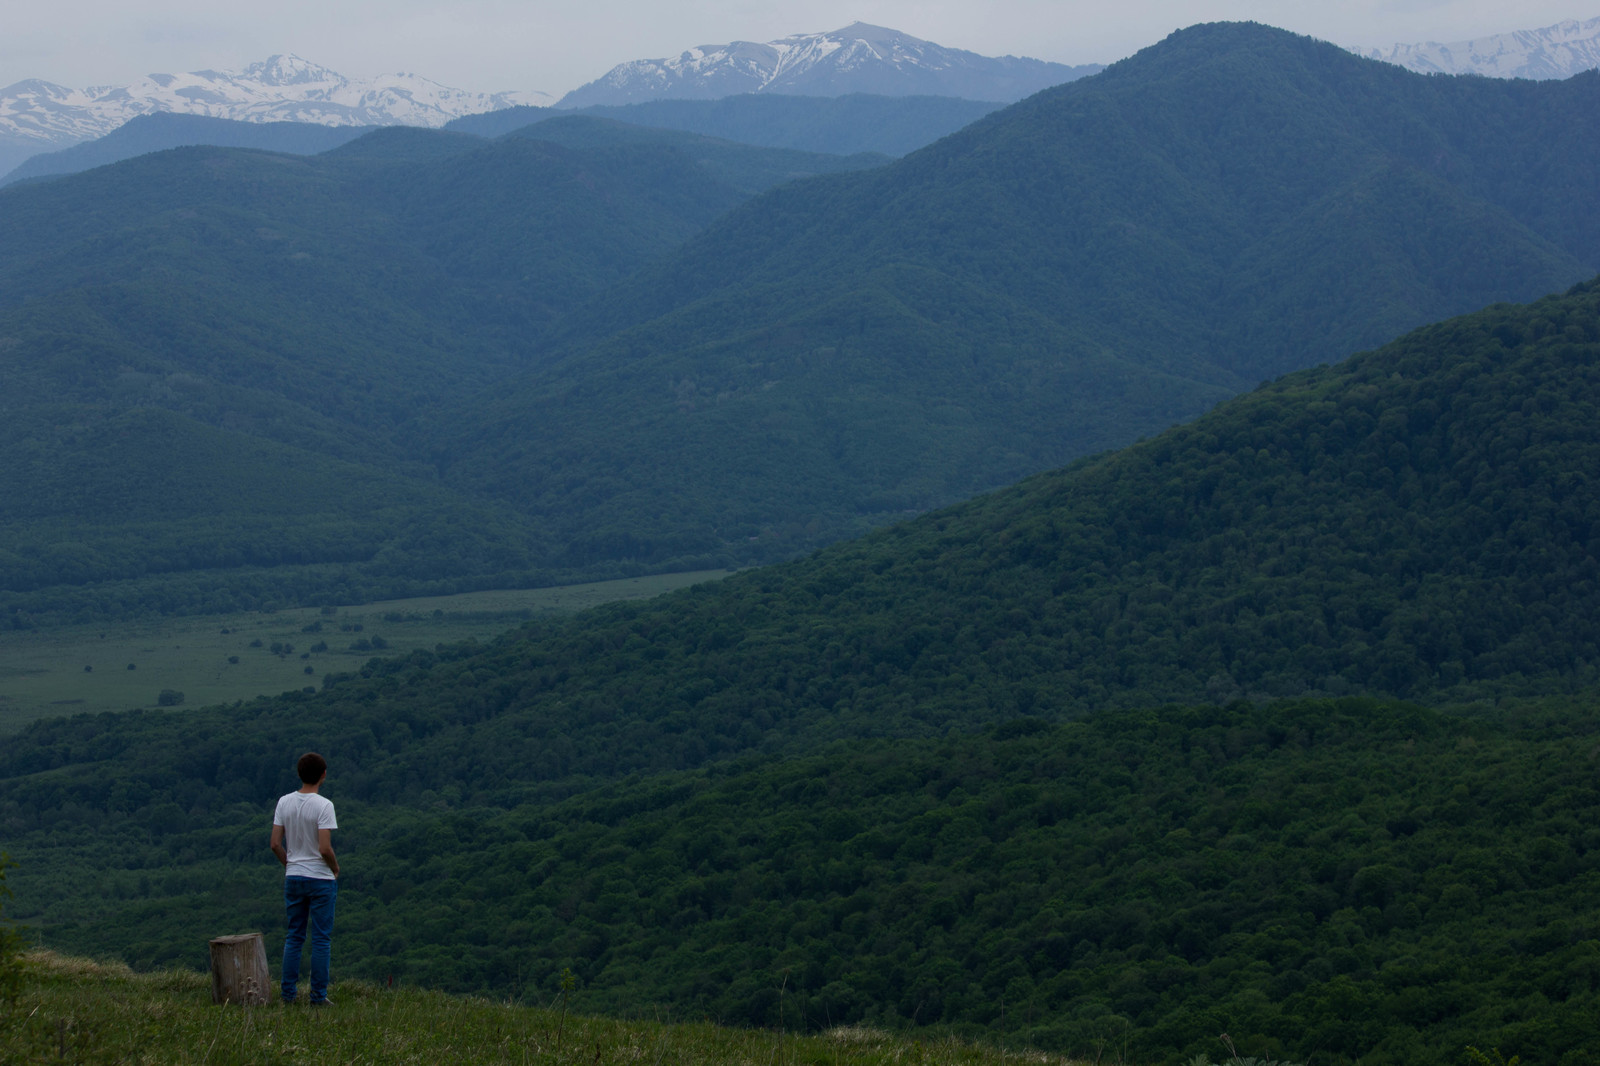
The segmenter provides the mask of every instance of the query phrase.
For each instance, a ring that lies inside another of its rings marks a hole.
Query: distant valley
[[[276,921],[257,828],[291,754],[314,744],[337,760],[350,904],[340,912],[349,972],[498,995],[550,996],[570,972],[594,1009],[625,1013],[642,1000],[750,1026],[820,1029],[844,1022],[923,1033],[970,1032],[1078,1054],[1114,1023],[1141,1060],[1184,1061],[1213,1042],[1220,1013],[1239,1044],[1444,1065],[1478,1042],[1539,1058],[1599,1050],[1585,1018],[1594,985],[1593,690],[1600,666],[1592,465],[1600,440],[1600,280],[1525,306],[1501,306],[1425,328],[1338,366],[1295,373],[1151,440],[800,560],[564,621],[535,622],[488,645],[439,646],[325,678],[322,690],[216,709],[37,722],[0,752],[0,827],[20,858],[19,913],[60,945],[160,966],[186,957],[186,926]]]

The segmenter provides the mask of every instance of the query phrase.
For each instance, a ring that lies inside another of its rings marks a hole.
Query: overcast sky
[[[1460,40],[1600,15],[1600,0],[1587,9],[1541,0],[1290,0],[982,0],[818,0],[784,3],[749,0],[334,0],[275,0],[242,4],[210,0],[37,0],[7,5],[0,41],[0,86],[33,77],[72,87],[125,84],[145,73],[207,69],[232,70],[275,53],[291,52],[357,79],[402,70],[472,91],[539,90],[558,96],[626,60],[674,55],[693,45],[757,40],[840,28],[856,20],[888,26],[943,45],[994,55],[1024,55],[1071,64],[1115,61],[1186,25],[1217,20],[1255,20],[1350,46]]]

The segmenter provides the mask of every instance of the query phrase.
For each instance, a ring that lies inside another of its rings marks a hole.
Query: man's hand
[[[318,836],[319,853],[335,877],[338,877],[340,871],[338,862],[331,841],[331,829],[318,829]]]
[[[288,858],[285,843],[285,828],[279,824],[272,827],[270,848],[283,866],[287,868]]]

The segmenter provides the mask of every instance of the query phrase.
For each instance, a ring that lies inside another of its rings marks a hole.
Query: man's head
[[[319,753],[309,752],[300,757],[297,763],[297,772],[300,779],[304,784],[316,784],[320,782],[326,773],[327,767],[326,761]]]

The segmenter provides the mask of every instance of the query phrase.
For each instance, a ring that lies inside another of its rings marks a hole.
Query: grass
[[[315,608],[77,626],[0,633],[0,734],[12,732],[35,718],[156,706],[162,690],[182,692],[185,706],[202,706],[320,685],[323,673],[354,670],[375,655],[403,654],[415,649],[491,638],[531,617],[569,613],[614,600],[648,598],[691,584],[723,577],[727,571],[702,571],[533,590],[503,590],[389,601],[336,609],[331,615]],[[273,644],[293,646],[291,652],[274,654]],[[376,636],[385,646],[372,648]],[[321,642],[326,651],[310,650]]]
[[[305,1006],[219,1007],[210,1003],[210,977],[186,970],[139,974],[125,967],[37,952],[27,956],[25,990],[14,1008],[0,1007],[0,1063],[138,1063],[278,1066],[312,1061],[355,1064],[522,1063],[741,1066],[1021,1066],[1070,1066],[1070,1060],[1035,1052],[1009,1052],[947,1038],[925,1041],[855,1027],[808,1035],[726,1028],[706,1022],[632,1021],[567,1014],[563,1027],[558,1010],[403,988],[391,991],[363,982],[337,982],[329,995],[336,1006],[319,1012]]]

